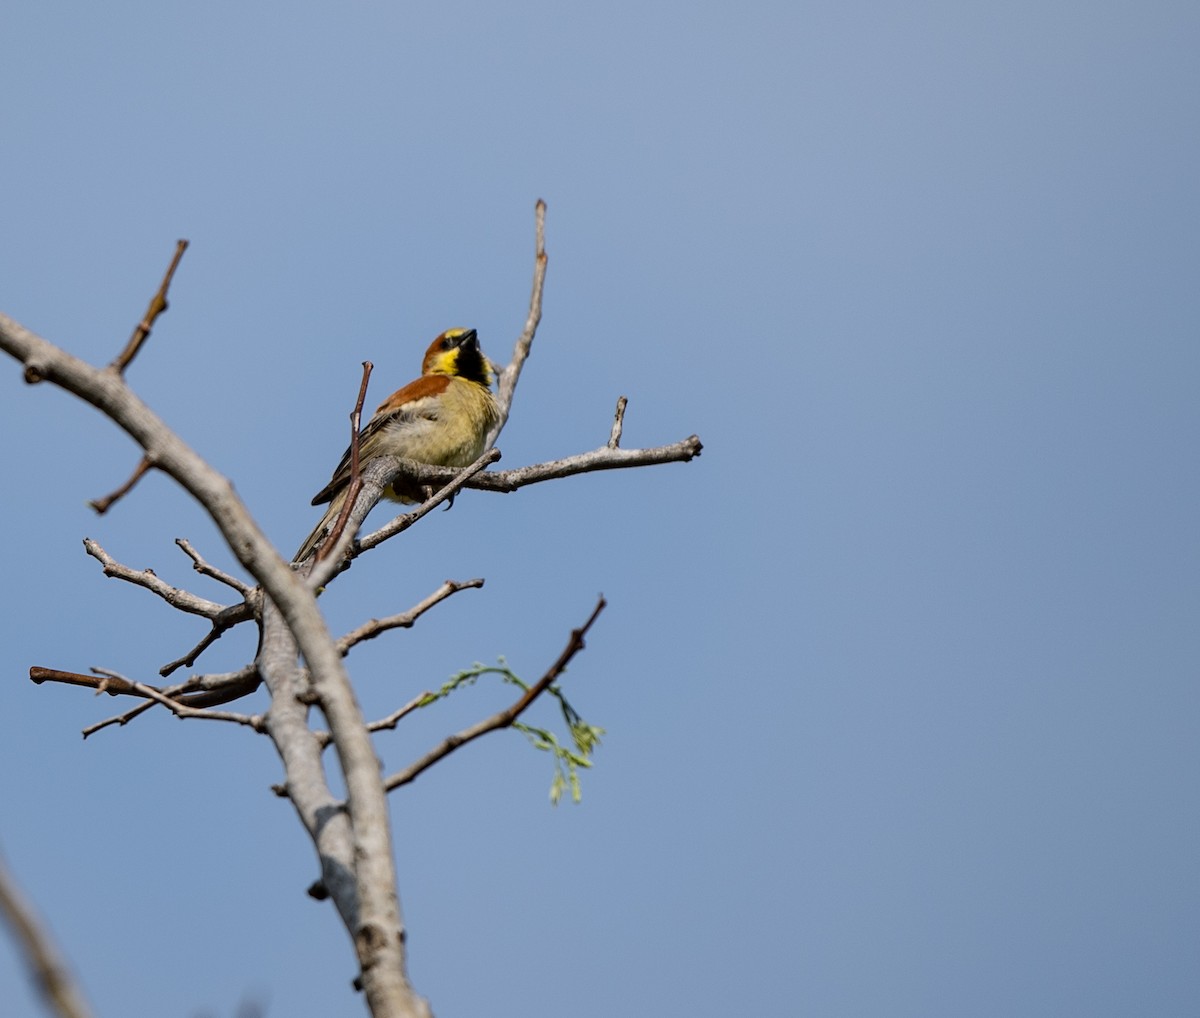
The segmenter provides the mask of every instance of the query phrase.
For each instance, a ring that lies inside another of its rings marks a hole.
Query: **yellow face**
[[[489,362],[480,349],[476,332],[472,329],[456,328],[448,330],[435,339],[426,352],[423,364],[423,375],[444,375],[463,378],[489,387],[493,381]]]

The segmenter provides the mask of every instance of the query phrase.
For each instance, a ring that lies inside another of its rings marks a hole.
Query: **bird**
[[[359,432],[359,472],[380,456],[404,457],[430,465],[460,467],[473,463],[484,450],[490,430],[499,418],[499,410],[491,388],[493,377],[492,365],[481,349],[475,329],[451,328],[434,339],[424,355],[421,375],[386,398]],[[342,509],[350,482],[350,449],[346,450],[329,483],[311,499],[314,506],[329,502],[328,509],[293,558],[295,565],[307,559],[325,536]],[[419,488],[395,488],[400,479],[383,491],[384,498],[407,504],[419,501]]]

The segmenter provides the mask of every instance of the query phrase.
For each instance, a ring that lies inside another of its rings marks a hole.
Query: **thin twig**
[[[625,396],[620,396],[617,401],[615,413],[609,440],[607,444],[608,448],[615,449],[619,447],[623,429],[623,420],[628,401]]]
[[[157,705],[154,701],[148,700],[135,708],[120,715],[114,716],[84,728],[81,733],[85,740],[91,735],[107,727],[114,725],[123,726]]]
[[[104,515],[112,505],[130,491],[140,479],[153,465],[149,456],[143,456],[128,480],[122,485],[108,495],[98,499],[89,500],[87,504],[99,515]]]
[[[363,374],[355,406],[350,416],[351,436],[349,451],[350,455],[350,479],[346,495],[340,512],[332,528],[322,545],[317,551],[316,562],[330,556],[335,549],[344,531],[354,505],[362,486],[359,460],[361,436],[360,429],[361,415],[370,376],[373,369],[372,361],[362,361]]]
[[[0,859],[0,917],[6,920],[13,936],[25,957],[25,964],[35,986],[49,1008],[61,1018],[88,1018],[92,1013],[71,976],[67,965],[29,903],[21,893],[4,863]]]
[[[159,675],[164,678],[168,677],[180,668],[187,667],[192,667],[201,654],[219,638],[228,627],[220,627],[215,621],[209,631],[183,656],[167,663],[160,667]]]
[[[580,628],[573,630],[567,644],[559,657],[538,682],[531,686],[513,705],[470,727],[450,736],[426,755],[403,770],[392,775],[385,780],[385,787],[389,792],[410,782],[427,769],[461,746],[493,730],[511,726],[521,713],[559,677],[576,653],[584,648],[584,637],[605,606],[606,600],[601,596],[587,621]]]
[[[542,299],[548,259],[545,249],[545,224],[546,204],[540,198],[535,204],[535,264],[529,309],[525,326],[515,345],[510,363],[500,372],[497,389],[498,419],[489,433],[487,444],[494,445],[508,418],[516,386],[525,361],[529,354],[542,313]]]
[[[427,691],[418,695],[396,711],[384,718],[367,724],[367,731],[374,732],[396,728],[400,720],[429,700],[434,695]],[[319,731],[315,733],[323,750],[333,741],[329,732]]]
[[[188,246],[187,239],[182,239],[177,242],[176,250],[160,286],[148,305],[147,311],[135,328],[131,337],[126,346],[108,368],[121,376],[132,361],[149,335],[158,316],[168,309],[167,292],[180,261]]]
[[[485,582],[483,578],[476,578],[466,581],[447,580],[435,591],[408,611],[380,619],[372,619],[339,639],[336,644],[343,654],[359,643],[369,640],[389,630],[399,628],[410,628],[420,616],[442,601],[461,590],[472,588],[481,588]]]
[[[193,562],[193,567],[197,572],[210,577],[238,591],[243,597],[247,597],[254,588],[250,585],[208,563],[195,549],[186,538],[178,538],[175,542]]]
[[[265,720],[259,715],[246,715],[232,712],[193,708],[169,697],[154,687],[134,682],[137,692],[167,707],[172,713],[181,718],[197,718],[229,722],[250,727],[262,734],[265,730]]]
[[[433,694],[427,691],[420,694],[396,711],[384,718],[368,724],[368,731],[375,732],[396,728],[399,721],[426,702]]]
[[[247,621],[255,617],[255,606],[245,601],[226,608],[213,619],[210,631],[185,655],[162,666],[159,670],[159,675],[165,678],[181,667],[191,667],[203,652],[226,632],[243,621]],[[260,592],[256,589],[252,589],[248,592],[250,597],[256,600],[260,599]]]

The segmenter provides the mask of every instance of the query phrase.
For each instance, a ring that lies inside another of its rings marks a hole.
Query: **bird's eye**
[[[442,350],[452,350],[455,346],[455,341],[453,337],[449,336],[445,336],[442,341],[441,346]]]

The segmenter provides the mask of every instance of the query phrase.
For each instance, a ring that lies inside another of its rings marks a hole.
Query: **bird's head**
[[[493,379],[490,363],[480,348],[476,331],[472,329],[455,328],[442,333],[432,342],[425,354],[422,369],[422,375],[446,375],[459,377],[490,387]]]

